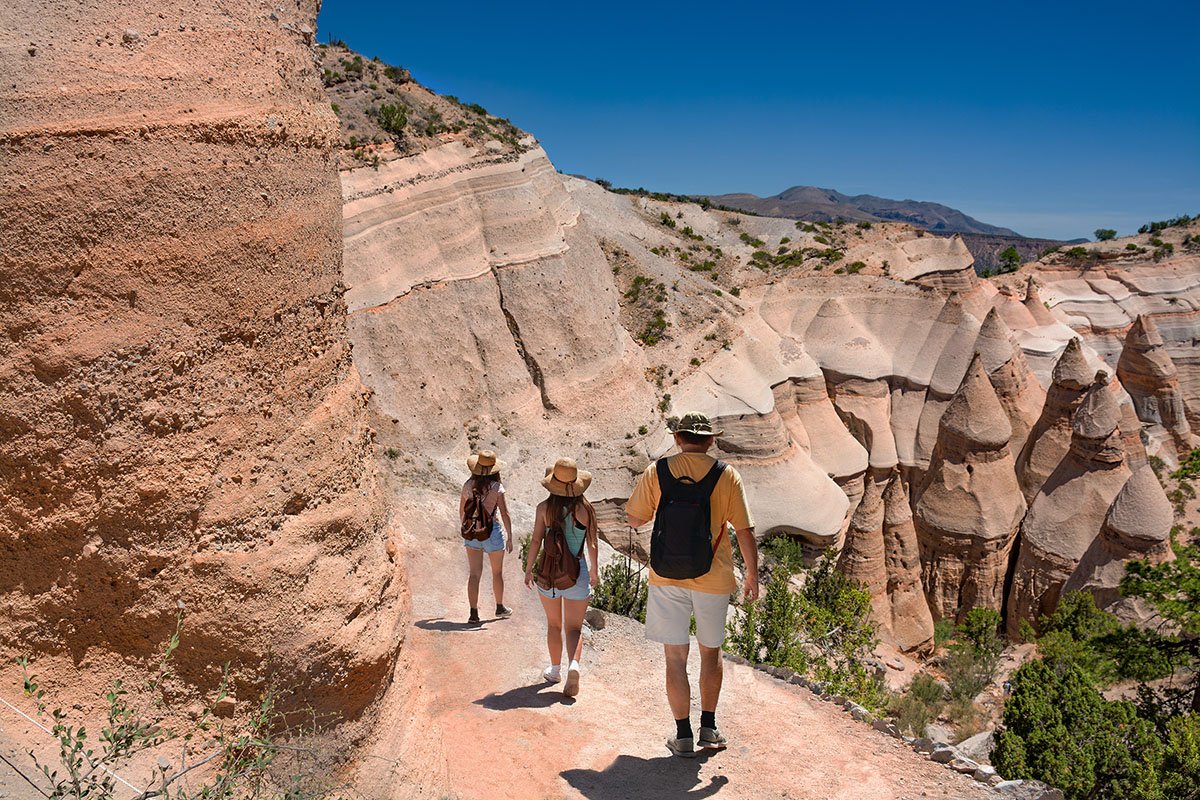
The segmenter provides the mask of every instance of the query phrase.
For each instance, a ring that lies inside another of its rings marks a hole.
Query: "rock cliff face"
[[[982,358],[976,355],[960,387],[941,417],[939,435],[929,474],[913,511],[922,557],[922,580],[933,616],[957,619],[976,606],[1001,609],[1011,547],[1026,509],[1017,481],[1009,443],[1013,429],[982,366]]]
[[[1132,397],[1138,418],[1143,422],[1162,427],[1167,432],[1181,455],[1194,446],[1195,440],[1187,420],[1185,406],[1175,366],[1164,345],[1164,341],[1152,317],[1140,314],[1128,331],[1117,365],[1117,374],[1122,384]]]
[[[152,658],[172,633],[177,607],[186,609],[186,627],[176,666],[188,682],[211,690],[226,661],[253,687],[268,652],[286,661],[314,707],[354,719],[385,686],[401,635],[400,583],[385,552],[365,419],[367,395],[352,364],[340,280],[341,204],[332,149],[336,127],[301,30],[314,23],[315,3],[302,2],[276,22],[267,4],[183,2],[162,13],[148,4],[58,4],[19,0],[0,11],[6,35],[0,168],[6,190],[0,201],[0,530],[0,650],[32,652],[45,676],[78,667],[81,691],[118,661]]]
[[[888,576],[888,593],[891,603],[890,633],[892,641],[903,651],[918,651],[931,648],[933,643],[934,624],[921,582],[921,564],[918,540],[912,518],[912,512],[901,474],[897,471],[891,477],[883,494],[885,551]]]
[[[1055,608],[1068,580],[1075,572],[1100,534],[1111,505],[1132,474],[1127,463],[1119,425],[1122,415],[1103,371],[1097,377],[1073,416],[1069,452],[1041,486],[1022,525],[1019,550],[1008,607],[1008,627],[1014,634],[1020,619],[1037,619]]]
[[[1069,451],[1071,438],[1071,421],[1095,375],[1084,357],[1080,340],[1073,337],[1064,349],[1052,374],[1052,380],[1042,411],[1017,459],[1018,480],[1027,501],[1031,502],[1047,479]]]

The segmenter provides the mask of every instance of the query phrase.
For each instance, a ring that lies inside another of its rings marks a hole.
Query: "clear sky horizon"
[[[844,192],[939,202],[1027,236],[1068,239],[1091,236],[1096,228],[1113,228],[1125,236],[1147,221],[1200,212],[1200,2],[1078,2],[786,4],[679,3],[479,3],[403,4],[377,0],[325,0],[318,22],[319,41],[337,37],[362,54],[406,67],[431,89],[477,103],[536,135],[558,169],[627,186],[685,194],[745,192],[768,196],[794,185],[815,185]]]

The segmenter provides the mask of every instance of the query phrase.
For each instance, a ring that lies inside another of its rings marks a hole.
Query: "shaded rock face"
[[[160,650],[173,628],[177,605],[187,609],[187,627],[175,664],[185,680],[211,689],[227,661],[251,681],[268,651],[287,663],[314,708],[353,718],[387,682],[401,635],[400,586],[382,541],[365,415],[367,396],[352,365],[340,282],[341,202],[332,151],[336,126],[302,35],[282,29],[257,2],[183,3],[166,23],[152,6],[51,4],[20,0],[0,13],[13,38],[37,43],[35,56],[22,47],[5,49],[0,164],[8,190],[0,201],[0,540],[0,649],[86,663],[146,658]],[[314,24],[316,4],[304,1],[282,16],[295,27]]]
[[[922,581],[933,616],[955,619],[975,607],[1001,608],[1010,549],[1027,506],[1016,481],[1014,464],[1008,445],[1013,430],[983,368],[981,358],[977,355],[942,417],[933,461],[913,513],[922,560]]]
[[[1042,411],[1017,459],[1016,465],[1018,481],[1027,502],[1032,502],[1038,491],[1069,451],[1071,439],[1071,420],[1082,402],[1093,377],[1082,351],[1080,339],[1074,338],[1068,342],[1053,371],[1052,380]]]
[[[1127,334],[1117,365],[1117,374],[1122,385],[1132,398],[1138,418],[1143,422],[1162,426],[1170,435],[1176,448],[1181,455],[1193,446],[1194,438],[1186,416],[1186,410],[1176,368],[1152,317],[1139,315]]]
[[[1139,616],[1139,611],[1132,602],[1122,599],[1118,588],[1128,560],[1145,559],[1157,564],[1174,557],[1170,547],[1170,534],[1174,521],[1173,509],[1150,465],[1143,465],[1126,481],[1109,509],[1099,536],[1092,542],[1064,587],[1064,591],[1087,590],[1094,595],[1099,606]]]
[[[921,651],[929,649],[933,645],[934,623],[922,586],[920,552],[908,498],[901,473],[897,470],[890,478],[883,493],[884,514],[883,526],[887,579],[887,593],[890,600],[890,618],[888,626],[892,640],[902,651]]]
[[[868,475],[866,479],[863,496],[851,520],[837,566],[845,575],[861,584],[871,594],[872,618],[879,624],[880,635],[888,641],[892,640],[892,603],[889,594],[889,584],[885,550],[884,521],[885,511],[880,482]]]
[[[1011,454],[1020,454],[1045,405],[1046,393],[1033,375],[1020,348],[1014,342],[1008,327],[994,306],[983,320],[976,346],[986,371],[1012,427],[1012,434],[1009,444]]]
[[[1072,418],[1072,433],[1069,452],[1041,486],[1021,527],[1021,538],[1007,610],[1009,631],[1015,633],[1020,619],[1037,619],[1055,608],[1067,582],[1087,556],[1104,525],[1111,505],[1132,474],[1126,462],[1120,427],[1121,413],[1105,375],[1100,373]],[[1139,491],[1130,496],[1127,509],[1154,499],[1152,492]]]

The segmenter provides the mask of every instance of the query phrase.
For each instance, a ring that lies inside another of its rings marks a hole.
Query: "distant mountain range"
[[[956,233],[1019,237],[1013,230],[981,222],[956,209],[938,203],[909,200],[894,200],[865,194],[849,196],[835,190],[809,186],[794,186],[776,195],[765,198],[746,193],[740,193],[708,196],[713,203],[763,216],[782,217],[812,221],[833,221],[840,218],[850,221],[891,221],[902,222],[937,233],[951,234]]]

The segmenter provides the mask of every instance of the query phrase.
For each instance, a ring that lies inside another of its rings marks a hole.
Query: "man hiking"
[[[639,527],[654,517],[645,638],[664,644],[667,698],[676,723],[676,734],[667,740],[667,747],[677,756],[694,757],[696,744],[690,722],[691,693],[687,671],[690,621],[694,614],[701,657],[700,682],[701,708],[699,746],[723,749],[728,743],[717,727],[715,714],[722,683],[721,647],[725,638],[727,606],[736,587],[728,526],[734,529],[745,565],[744,594],[746,601],[758,598],[758,550],[740,476],[735,469],[706,454],[722,431],[714,431],[707,415],[689,412],[678,421],[673,434],[680,452],[651,464],[641,475],[625,508],[630,526]]]

